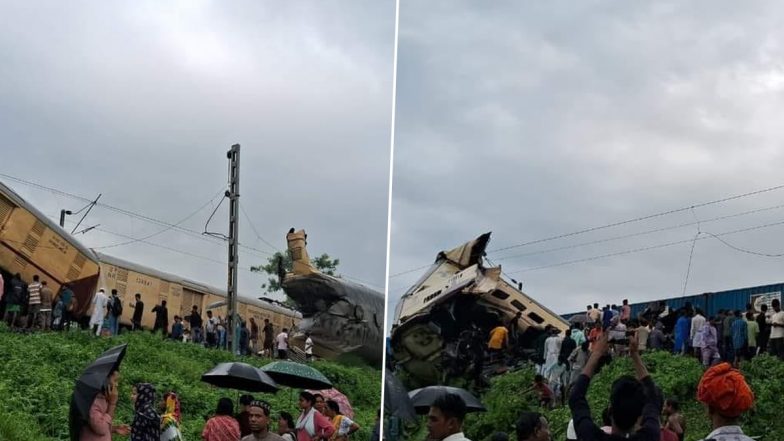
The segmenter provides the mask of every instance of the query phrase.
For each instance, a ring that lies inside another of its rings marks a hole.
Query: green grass
[[[236,403],[237,391],[216,388],[200,381],[200,376],[218,363],[238,359],[224,351],[208,350],[195,345],[162,340],[147,333],[128,333],[114,338],[96,338],[87,332],[59,333],[44,333],[25,335],[10,332],[0,324],[0,397],[0,441],[47,441],[68,439],[68,411],[73,384],[84,368],[106,349],[122,343],[128,343],[128,349],[121,367],[120,398],[115,423],[131,423],[130,393],[133,383],[148,382],[156,386],[159,400],[162,392],[172,390],[177,392],[181,401],[183,435],[189,440],[201,440],[201,432],[207,415],[213,412],[219,398],[225,396],[230,397]],[[338,389],[348,396],[355,411],[355,420],[363,429],[356,435],[357,439],[366,439],[372,429],[380,402],[381,371],[361,366],[344,366],[333,362],[319,361],[312,365],[328,377]],[[297,416],[296,391],[284,388],[276,394],[253,394],[258,398],[270,401],[275,413],[284,409]],[[239,357],[241,361],[262,367],[269,361],[251,357]]]
[[[514,424],[521,411],[538,411],[544,413],[550,424],[554,441],[565,441],[565,431],[571,416],[567,406],[547,411],[540,410],[533,393],[523,393],[533,382],[534,373],[532,366],[523,369],[493,378],[491,387],[481,398],[489,412],[468,414],[464,427],[465,434],[474,441],[487,440],[495,431],[504,431],[514,438]],[[743,362],[740,367],[756,396],[755,407],[744,416],[742,426],[746,434],[760,437],[765,441],[784,440],[784,423],[781,400],[784,395],[784,363],[768,356],[760,356],[749,362]],[[660,387],[667,398],[674,397],[680,401],[687,423],[686,441],[700,440],[712,431],[703,405],[696,400],[696,389],[703,372],[702,368],[694,358],[676,357],[664,352],[644,354],[643,358],[656,384]],[[592,380],[588,395],[588,400],[596,422],[600,422],[601,410],[608,405],[610,389],[613,381],[621,375],[634,373],[629,358],[622,358],[614,361]],[[408,439],[423,439],[427,433],[421,421],[419,425],[407,428]]]

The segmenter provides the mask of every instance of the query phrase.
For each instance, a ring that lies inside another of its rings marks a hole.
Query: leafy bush
[[[88,332],[23,334],[11,333],[4,327],[0,326],[0,391],[4,399],[0,401],[0,439],[27,441],[68,440],[68,409],[75,380],[87,365],[106,349],[122,343],[130,344],[121,368],[120,397],[115,422],[130,423],[132,416],[130,394],[133,383],[148,382],[156,386],[159,400],[162,393],[169,390],[175,390],[181,399],[182,430],[186,440],[199,440],[206,416],[213,412],[219,398],[226,395],[236,403],[239,392],[216,388],[200,381],[200,376],[218,363],[237,359],[225,351],[207,350],[196,345],[167,341],[147,333],[128,333],[112,338],[96,338]],[[372,429],[380,402],[381,371],[365,367],[348,367],[328,362],[318,362],[313,365],[331,379],[336,387],[349,397],[356,414],[354,419],[363,429],[356,435],[358,439],[367,438]],[[296,391],[284,389],[276,394],[253,394],[272,403],[274,413],[285,410],[298,415]],[[270,361],[252,357],[241,357],[241,361],[260,367]]]
[[[474,440],[488,439],[496,430],[514,434],[514,422],[522,411],[541,411],[549,421],[554,440],[564,440],[567,425],[571,417],[567,406],[545,411],[538,407],[537,399],[532,392],[522,393],[530,388],[534,374],[530,367],[496,377],[492,381],[491,387],[482,398],[489,412],[468,415],[464,429],[468,437]],[[687,421],[686,441],[702,440],[711,430],[704,406],[696,400],[696,388],[704,370],[695,358],[675,356],[665,352],[644,353],[643,358],[656,384],[660,387],[667,398],[678,398]],[[755,408],[746,414],[743,423],[745,433],[756,436],[762,435],[764,440],[784,440],[784,423],[781,419],[779,399],[784,395],[784,363],[766,355],[740,365],[756,396]],[[634,374],[631,361],[628,357],[615,360],[592,379],[587,397],[596,421],[601,422],[601,411],[609,404],[609,395],[613,381],[621,375]]]

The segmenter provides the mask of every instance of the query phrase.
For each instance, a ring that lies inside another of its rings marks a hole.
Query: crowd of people
[[[360,428],[358,424],[341,413],[340,405],[335,400],[325,400],[322,395],[303,391],[299,394],[300,415],[295,419],[290,413],[283,411],[274,414],[269,402],[255,399],[252,395],[241,395],[237,413],[230,398],[224,397],[219,399],[214,413],[206,420],[201,435],[202,441],[347,441]],[[164,393],[161,401],[157,402],[155,386],[146,382],[133,385],[130,399],[133,406],[133,417],[130,424],[115,422],[115,412],[120,398],[118,394],[120,377],[119,370],[113,370],[106,379],[105,386],[95,397],[89,409],[89,416],[85,419],[76,418],[71,424],[72,436],[80,441],[111,441],[113,434],[128,436],[135,441],[183,441],[180,424],[182,418],[178,394],[172,391]],[[371,439],[378,440],[378,421]]]
[[[621,439],[647,441],[684,441],[687,427],[676,400],[666,400],[652,379],[641,357],[641,339],[639,331],[634,331],[626,343],[626,353],[632,360],[635,376],[625,375],[617,378],[612,385],[607,409],[603,409],[601,422],[594,422],[586,396],[591,380],[614,350],[610,332],[601,332],[593,342],[586,361],[580,370],[570,390],[568,402],[571,416],[566,432],[566,439],[570,441],[617,440]],[[707,417],[711,424],[712,432],[704,434],[704,439],[718,441],[751,441],[739,425],[742,415],[752,407],[755,396],[742,374],[729,363],[721,362],[710,366],[704,373],[697,388],[696,399],[705,405]],[[465,401],[458,394],[446,394],[431,404],[428,416],[428,441],[468,441],[461,428],[467,411]],[[496,432],[490,439],[504,441],[514,435],[518,441],[550,441],[552,437],[550,425],[543,413],[525,411],[520,414],[515,426],[515,433]]]
[[[627,356],[631,341],[635,342],[640,351],[666,350],[678,355],[696,357],[706,369],[723,361],[737,367],[741,361],[765,352],[784,360],[784,315],[778,299],[772,299],[770,311],[765,304],[756,313],[749,304],[746,312],[720,310],[716,316],[706,318],[702,310],[687,305],[677,311],[671,311],[663,304],[660,311],[646,311],[635,318],[631,318],[631,309],[625,299],[620,309],[610,304],[599,310],[598,304],[588,307],[584,320],[575,323],[564,332],[547,325],[535,342],[536,379],[532,387],[539,395],[541,403],[548,407],[565,402],[570,388],[574,386],[593,351],[593,347],[600,335],[607,334],[611,347],[606,357]],[[492,333],[488,345],[492,349],[495,342]],[[669,329],[664,323],[668,321],[673,323]]]
[[[289,329],[285,328],[276,333],[273,324],[266,318],[260,327],[253,316],[246,320],[238,320],[234,336],[228,334],[228,320],[207,310],[205,319],[195,304],[189,314],[183,317],[175,314],[171,324],[166,299],[148,310],[155,316],[152,332],[173,340],[198,344],[211,348],[228,348],[233,337],[238,339],[238,355],[259,355],[271,358],[287,359],[291,348],[289,341]],[[39,275],[34,275],[32,283],[26,284],[19,274],[14,274],[6,284],[0,276],[0,315],[11,329],[30,331],[47,330],[62,331],[70,329],[74,323],[74,311],[78,310],[78,300],[69,284],[64,284],[56,294],[52,291],[45,280],[41,281]],[[120,334],[120,321],[124,308],[123,302],[114,288],[109,295],[102,287],[92,298],[90,311],[89,328],[97,336],[111,336]],[[131,331],[142,330],[142,323],[146,310],[140,293],[136,293],[133,300],[126,305],[132,308]],[[313,358],[313,340],[307,332],[303,350],[308,362]]]

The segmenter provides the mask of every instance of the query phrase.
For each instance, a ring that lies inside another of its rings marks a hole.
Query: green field
[[[200,376],[218,363],[236,359],[224,351],[208,350],[195,345],[162,340],[147,333],[129,333],[111,338],[97,338],[87,332],[23,334],[9,332],[4,325],[0,324],[0,399],[0,440],[9,441],[68,440],[68,409],[75,380],[84,368],[106,349],[122,343],[128,343],[128,349],[121,367],[120,399],[115,422],[131,423],[130,391],[133,384],[141,382],[153,383],[159,394],[168,390],[177,391],[181,401],[183,435],[188,440],[199,440],[206,416],[213,412],[219,397],[227,396],[236,402],[237,391],[216,388],[200,381]],[[356,413],[355,420],[363,429],[355,435],[355,439],[367,439],[373,426],[376,413],[380,406],[381,371],[367,367],[349,366],[320,360],[312,365],[328,377],[338,389],[348,396]],[[284,388],[276,394],[253,394],[258,398],[270,401],[274,412],[286,410],[297,417],[296,391]],[[251,357],[241,357],[243,361],[260,367],[268,361]],[[114,439],[128,439],[117,435]]]
[[[554,441],[563,441],[570,416],[569,408],[564,406],[544,412],[539,408],[533,393],[522,393],[532,385],[534,374],[532,366],[517,371],[494,377],[490,388],[481,398],[489,412],[468,414],[464,428],[466,435],[474,441],[487,440],[495,431],[505,431],[514,440],[514,424],[521,411],[538,411],[544,413],[550,424]],[[782,398],[784,398],[784,363],[765,355],[741,364],[741,369],[755,394],[756,400],[754,408],[746,414],[742,423],[745,433],[752,436],[760,436],[763,441],[784,441],[784,423]],[[679,400],[687,420],[687,430],[686,441],[700,440],[710,433],[710,423],[702,404],[696,401],[696,388],[703,371],[696,359],[670,355],[664,352],[646,353],[643,357],[655,381],[667,398],[674,397]],[[601,422],[600,412],[608,405],[610,388],[613,381],[621,375],[634,373],[629,358],[622,358],[614,361],[592,380],[588,398],[596,422]],[[427,436],[423,421],[417,427],[408,427],[409,439],[423,439]]]

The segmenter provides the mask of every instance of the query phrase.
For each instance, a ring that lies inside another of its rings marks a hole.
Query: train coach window
[[[545,320],[540,316],[534,312],[529,312],[527,315],[529,318],[538,324],[540,324],[544,322]]]
[[[443,291],[439,290],[434,293],[428,296],[424,299],[424,303],[427,303],[441,294],[442,292]]]
[[[523,305],[520,301],[515,299],[510,302],[512,305],[516,307],[519,311],[523,311],[527,309],[525,305]],[[536,323],[540,323],[542,322],[538,322]]]
[[[492,296],[497,298],[501,300],[507,300],[505,299],[509,298],[509,294],[499,290],[496,290],[492,292]]]

